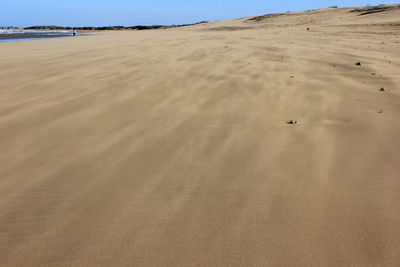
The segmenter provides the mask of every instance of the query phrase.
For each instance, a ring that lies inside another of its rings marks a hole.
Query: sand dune
[[[400,86],[400,9],[393,6],[389,9],[362,15],[366,10],[350,12],[356,8],[319,10],[240,19],[165,30],[106,32],[80,37],[0,44],[0,265],[7,266],[400,266]],[[299,123],[287,124],[290,119]]]

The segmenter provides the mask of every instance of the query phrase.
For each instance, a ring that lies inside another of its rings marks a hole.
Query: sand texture
[[[0,44],[0,266],[400,266],[400,8],[392,7],[378,12],[350,11],[355,8],[320,10],[217,22],[187,27],[145,31],[100,32],[88,36]]]

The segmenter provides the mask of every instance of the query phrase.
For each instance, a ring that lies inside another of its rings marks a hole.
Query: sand
[[[2,266],[400,266],[400,9],[360,16],[348,8],[321,10],[287,14],[250,20],[246,18],[164,30],[100,32],[89,36],[0,44],[0,257]]]

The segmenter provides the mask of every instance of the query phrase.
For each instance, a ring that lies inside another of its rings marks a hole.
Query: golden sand
[[[81,37],[0,44],[0,265],[5,266],[400,266],[400,9],[360,16],[348,8],[292,13],[252,20],[248,18],[164,30],[103,32]]]

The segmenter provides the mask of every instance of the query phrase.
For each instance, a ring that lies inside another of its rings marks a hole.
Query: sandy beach
[[[187,27],[142,31],[111,31],[76,37],[0,44],[0,265],[5,266],[400,266],[400,8],[392,6],[382,11],[371,13],[353,8],[319,10],[208,23]]]

